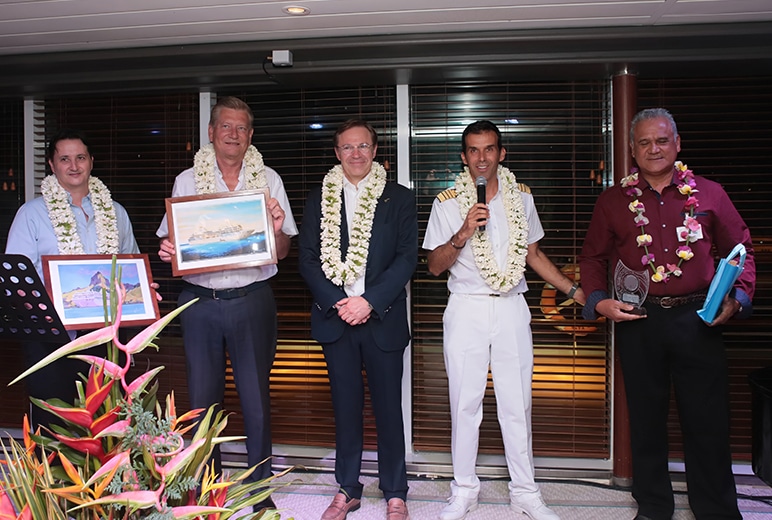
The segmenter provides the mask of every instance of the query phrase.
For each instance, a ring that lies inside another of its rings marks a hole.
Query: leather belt
[[[208,298],[217,300],[219,299],[228,300],[243,297],[252,292],[268,284],[267,280],[254,282],[244,287],[225,289],[216,289],[208,288],[186,282],[184,282],[184,289],[200,297]]]
[[[685,295],[675,296],[654,296],[650,295],[646,297],[646,302],[656,304],[663,308],[670,308],[680,306],[690,303],[705,301],[706,295],[706,290]]]

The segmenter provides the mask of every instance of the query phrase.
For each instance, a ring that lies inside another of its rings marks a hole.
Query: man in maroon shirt
[[[639,112],[631,123],[630,148],[639,170],[599,196],[580,257],[582,290],[588,295],[583,316],[593,320],[599,313],[616,323],[616,339],[624,377],[630,418],[633,471],[633,496],[639,504],[636,520],[670,520],[674,511],[674,499],[668,472],[667,423],[671,383],[674,388],[681,420],[690,506],[697,519],[741,519],[736,500],[729,442],[728,379],[721,325],[734,316],[748,317],[755,286],[755,266],[749,230],[720,184],[695,175],[677,159],[681,141],[674,121],[668,110],[657,108]],[[715,269],[712,247],[723,258],[740,242],[747,250],[744,270],[712,323],[705,325],[696,312],[702,306]],[[644,315],[631,313],[635,306],[612,298],[608,286],[609,271],[620,261],[633,271],[645,270],[650,280]]]

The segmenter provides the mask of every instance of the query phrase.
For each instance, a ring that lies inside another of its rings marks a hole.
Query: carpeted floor
[[[630,520],[636,515],[636,508],[629,492],[593,482],[561,481],[540,481],[544,500],[562,520]],[[281,520],[318,520],[337,490],[333,474],[294,471],[283,480],[293,480],[292,484],[273,493],[274,500],[281,511]],[[435,520],[445,505],[449,492],[449,480],[411,480],[408,498],[408,506],[412,520]],[[526,516],[514,513],[509,508],[507,482],[502,480],[489,480],[483,482],[477,510],[466,516],[467,520],[527,520]],[[756,497],[768,497],[770,504],[760,500],[741,499],[739,503],[744,520],[772,520],[772,489],[753,477],[738,483],[738,494]],[[363,476],[362,481],[365,487],[361,509],[348,515],[348,520],[384,520],[386,507],[375,477]],[[676,512],[672,520],[694,520],[685,495],[679,493],[676,498]],[[675,483],[676,490],[683,490],[683,485]]]

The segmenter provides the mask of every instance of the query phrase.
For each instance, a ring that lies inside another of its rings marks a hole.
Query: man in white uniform
[[[448,289],[451,293],[444,316],[444,356],[449,383],[452,429],[451,447],[454,475],[449,503],[440,515],[440,520],[460,520],[477,507],[480,483],[475,470],[484,395],[489,367],[492,372],[499,419],[511,481],[509,485],[512,510],[538,520],[557,520],[558,516],[545,505],[534,479],[531,434],[531,392],[533,353],[529,308],[523,295],[527,289],[524,271],[526,263],[545,280],[580,303],[584,302],[584,295],[575,283],[564,275],[539,248],[538,242],[544,234],[532,197],[526,186],[517,183],[514,174],[498,164],[506,157],[499,129],[490,121],[479,121],[468,126],[463,133],[461,159],[466,166],[456,179],[455,187],[440,193],[434,201],[423,245],[428,251],[428,269],[436,276],[449,269]],[[477,202],[476,183],[482,184],[482,178],[485,182],[486,203]]]

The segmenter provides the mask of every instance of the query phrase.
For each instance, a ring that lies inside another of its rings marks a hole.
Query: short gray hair
[[[677,126],[673,117],[669,111],[663,108],[648,108],[650,109],[645,109],[637,113],[632,120],[629,132],[629,137],[630,143],[634,143],[634,131],[638,123],[639,123],[645,120],[660,118],[664,118],[671,124],[674,139],[678,136]]]
[[[209,126],[213,127],[217,124],[221,111],[225,108],[244,112],[248,115],[249,129],[253,128],[254,118],[252,111],[248,104],[236,97],[229,96],[218,99],[217,103],[212,107],[210,117]]]

